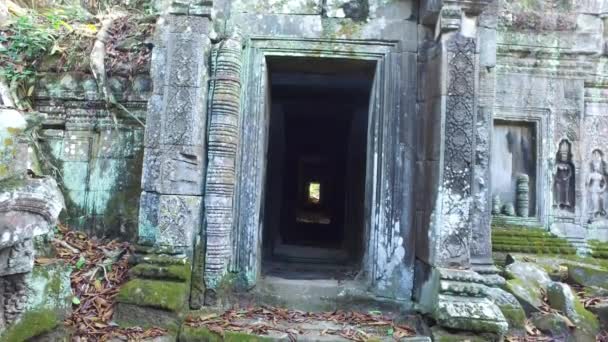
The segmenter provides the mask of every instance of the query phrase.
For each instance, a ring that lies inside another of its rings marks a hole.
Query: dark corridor
[[[363,254],[365,179],[368,114],[369,99],[373,80],[375,65],[369,62],[324,58],[268,59],[270,88],[270,113],[269,142],[267,156],[266,200],[264,211],[264,242],[265,260],[320,264],[358,265]]]

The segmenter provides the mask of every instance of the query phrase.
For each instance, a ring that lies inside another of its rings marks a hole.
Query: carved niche
[[[588,196],[589,222],[607,218],[606,217],[605,198],[606,194],[607,176],[607,170],[603,152],[598,149],[593,150],[589,167],[589,172],[586,180],[585,181],[585,185]]]
[[[554,207],[567,211],[574,212],[575,204],[575,168],[572,159],[572,149],[571,144],[568,140],[564,139],[560,142],[556,158],[556,164],[553,179],[553,199]]]

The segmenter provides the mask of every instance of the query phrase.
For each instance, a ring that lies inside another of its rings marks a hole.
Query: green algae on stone
[[[471,342],[488,342],[499,341],[498,336],[491,334],[486,334],[480,335],[471,333],[463,332],[454,332],[442,329],[437,326],[431,327],[432,334],[432,338],[434,342],[460,342],[464,341]]]
[[[568,269],[568,277],[572,280],[581,285],[586,286],[594,286],[603,288],[608,289],[608,271],[602,268],[589,265],[576,264],[572,263],[567,265]]]
[[[507,280],[505,286],[506,290],[513,294],[520,302],[526,312],[537,311],[542,303],[542,296],[540,288],[538,285],[530,284],[525,282],[520,279],[515,278],[513,279]]]
[[[25,312],[18,322],[9,327],[0,337],[1,341],[19,342],[26,341],[32,338],[48,332],[55,328],[60,324],[62,319],[53,310],[47,309],[42,310]]]
[[[122,286],[117,297],[117,302],[132,304],[146,307],[150,307],[175,312],[180,311],[185,305],[188,296],[189,288],[189,284],[171,281],[140,279],[133,279]]]

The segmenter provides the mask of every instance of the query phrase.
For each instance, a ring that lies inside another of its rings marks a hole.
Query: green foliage
[[[73,30],[68,21],[76,16],[73,11],[60,8],[56,8],[43,13],[29,11],[27,15],[16,17],[7,28],[0,33],[0,78],[5,79],[19,99],[24,99],[32,95],[34,87],[36,72],[36,64],[43,55],[51,55],[57,52],[54,47],[56,41],[60,35]]]

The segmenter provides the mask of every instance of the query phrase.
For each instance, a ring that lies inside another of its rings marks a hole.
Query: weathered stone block
[[[176,281],[186,282],[190,280],[190,264],[188,263],[181,265],[165,265],[167,266],[148,264],[139,264],[132,268],[130,271],[131,276],[137,278],[156,279]]]
[[[592,313],[585,309],[583,305],[578,298],[573,292],[569,285],[558,282],[551,282],[547,288],[547,296],[550,306],[564,313],[577,327],[576,331],[574,332],[575,340],[578,341],[593,341],[599,330],[599,323],[597,318]]]
[[[117,322],[122,327],[140,327],[144,328],[155,327],[162,327],[177,331],[179,322],[177,313],[149,307],[143,307],[139,305],[126,303],[118,302],[112,319]]]
[[[4,341],[24,341],[47,332],[60,325],[70,312],[72,296],[70,280],[71,267],[61,263],[35,267],[32,272],[26,275],[15,275],[2,278],[0,282],[2,287],[3,305],[3,316],[6,321],[1,321],[2,325],[9,323],[10,327],[1,334],[0,339]]]
[[[207,79],[207,64],[211,43],[207,36],[188,32],[181,34],[170,34],[170,38],[167,49],[168,53],[168,72],[165,81],[165,85],[169,86],[186,87],[200,87],[204,86]],[[199,97],[205,94],[198,94]]]
[[[140,244],[151,245],[156,241],[158,223],[159,195],[155,193],[143,191],[141,195],[140,200],[139,221],[138,236]]]
[[[307,14],[312,15],[321,13],[321,0],[301,0],[283,1],[263,0],[259,1],[237,0],[232,3],[232,12],[257,13],[286,14]]]
[[[148,307],[173,312],[177,312],[182,309],[185,305],[188,297],[189,285],[185,283],[169,281],[154,280],[134,279],[123,285],[120,290],[117,297],[117,302],[136,305],[144,307]]]
[[[34,265],[34,248],[32,239],[28,239],[17,243],[10,247],[6,248],[0,250],[0,276],[30,272]]]
[[[159,200],[158,229],[158,234],[155,241],[159,245],[164,245],[188,247],[192,247],[195,232],[199,231],[201,226],[202,208],[202,197],[196,196],[161,195]]]
[[[0,248],[5,248],[20,242],[48,232],[55,224],[60,211],[65,207],[63,197],[54,179],[46,177],[42,178],[33,178],[25,177],[21,179],[15,179],[14,188],[4,187],[0,193]]]
[[[81,161],[67,161],[62,164],[63,182],[63,186],[68,190],[86,190],[88,182],[89,163]]]
[[[575,282],[584,286],[595,286],[603,288],[608,289],[608,271],[602,268],[589,265],[585,265],[572,263],[568,265],[568,277]]]
[[[164,246],[191,248],[193,243],[195,232],[199,231],[201,223],[202,212],[202,197],[196,196],[162,195],[147,192],[143,192],[140,202],[139,237],[140,244],[154,244]]]
[[[155,94],[151,96],[148,102],[145,131],[144,136],[144,147],[159,147],[161,140],[162,121],[163,101],[163,96]],[[165,88],[161,88],[164,90]]]
[[[90,153],[91,139],[90,133],[86,132],[82,132],[68,131],[66,134],[66,140],[64,140],[62,159],[64,161],[88,161],[90,157]]]
[[[96,156],[98,158],[132,158],[134,155],[134,137],[137,133],[138,130],[130,128],[132,129],[126,130],[108,129],[100,132],[98,150]]]
[[[509,324],[509,329],[523,329],[525,324],[526,316],[524,311],[517,299],[511,294],[499,288],[493,287],[488,287],[487,292],[490,298],[500,309]]]
[[[152,192],[157,192],[165,194],[190,195],[202,195],[204,176],[204,151],[202,146],[163,146],[160,148],[147,148],[144,157],[144,165],[142,179],[142,186],[144,190]]]
[[[206,106],[207,98],[206,91],[201,88],[181,87],[168,87],[165,96],[163,110],[161,117],[161,143],[167,145],[204,145],[205,140],[206,114]]]
[[[195,16],[168,16],[167,20],[169,27],[169,33],[188,33],[207,34],[211,28],[210,23],[210,19],[205,17]]]

